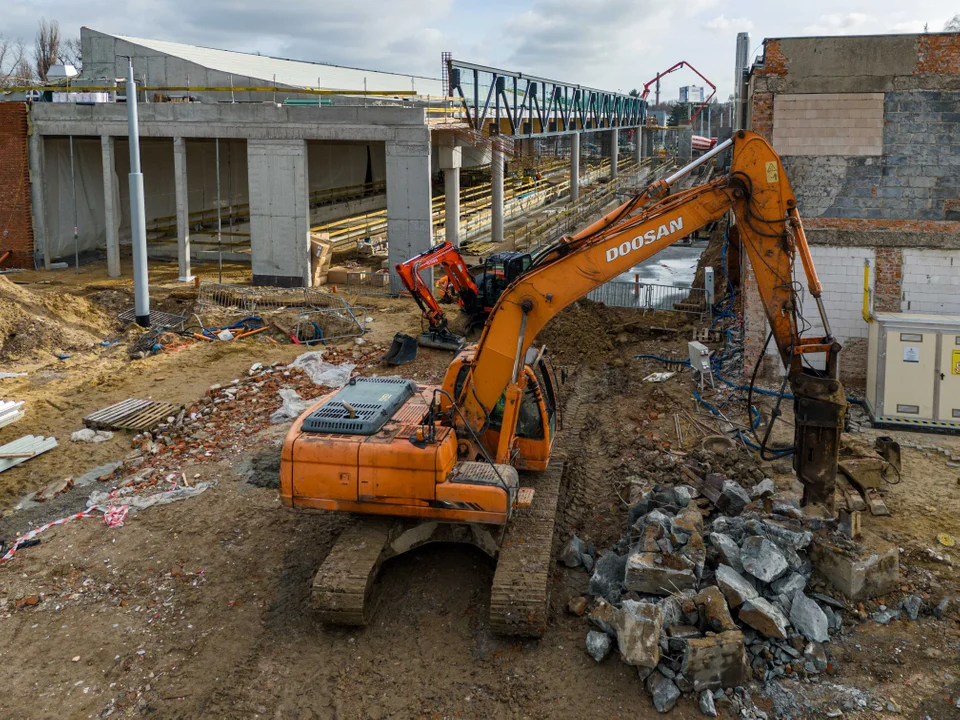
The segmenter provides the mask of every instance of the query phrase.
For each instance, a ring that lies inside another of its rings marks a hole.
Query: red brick
[[[28,150],[28,135],[27,104],[20,102],[0,102],[0,256],[10,250],[13,254],[3,263],[4,267],[34,267],[34,245]]]
[[[954,33],[946,34],[927,34],[919,35],[917,39],[917,64],[912,74],[919,75],[927,74],[940,75],[948,74],[953,75],[960,74],[960,34]]]

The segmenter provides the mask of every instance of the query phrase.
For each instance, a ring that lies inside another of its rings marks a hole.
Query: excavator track
[[[327,556],[314,578],[312,590],[312,604],[322,622],[335,625],[362,626],[366,625],[375,612],[377,603],[376,580],[380,565],[387,554],[383,551],[390,540],[396,523],[389,519],[373,517],[360,517],[344,530]]]
[[[507,527],[498,559],[491,592],[490,611],[490,628],[498,634],[525,637],[542,637],[546,630],[549,613],[549,596],[555,559],[554,543],[566,454],[571,453],[582,429],[584,409],[579,397],[578,382],[574,382],[574,388],[565,408],[564,425],[554,444],[552,460],[547,471],[540,473],[520,473],[521,486],[535,488],[533,503],[529,508],[516,510]]]

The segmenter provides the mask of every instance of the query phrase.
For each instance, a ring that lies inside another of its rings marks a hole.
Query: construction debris
[[[149,430],[164,422],[173,423],[167,418],[175,418],[181,414],[183,406],[156,401],[133,399],[128,399],[109,406],[85,417],[83,421],[88,428],[118,430],[122,429],[140,431]]]
[[[24,408],[24,401],[6,401],[0,400],[0,428],[22,419],[25,413]]]
[[[26,435],[15,441],[0,446],[0,473],[5,471],[51,449],[57,447],[58,443],[54,437],[49,437]]]

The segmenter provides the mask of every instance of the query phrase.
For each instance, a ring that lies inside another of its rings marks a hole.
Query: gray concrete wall
[[[250,195],[251,258],[254,284],[273,285],[289,287],[308,286],[310,282],[309,236],[308,175],[307,147],[304,140],[251,140],[248,144],[248,176]]]
[[[390,267],[428,249],[432,244],[431,197],[431,150],[429,130],[425,127],[419,130],[410,129],[386,145],[387,208],[389,259]]]

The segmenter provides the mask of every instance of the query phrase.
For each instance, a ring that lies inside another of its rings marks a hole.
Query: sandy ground
[[[589,578],[582,570],[559,569],[554,573],[549,632],[539,641],[505,640],[492,635],[486,623],[493,563],[472,547],[431,545],[388,562],[381,574],[382,601],[373,625],[358,631],[320,626],[307,607],[311,579],[348,518],[333,514],[302,514],[280,507],[275,490],[246,483],[252,460],[276,455],[286,425],[269,427],[233,456],[199,459],[184,468],[187,476],[218,483],[199,497],[130,515],[123,527],[110,529],[96,519],[82,519],[46,532],[40,545],[22,550],[0,572],[0,717],[323,718],[650,718],[656,714],[634,671],[612,656],[599,666],[584,652],[586,621],[565,612],[567,600],[584,592]],[[181,352],[131,362],[121,349],[92,349],[69,359],[3,364],[2,370],[29,368],[29,377],[0,381],[0,396],[28,400],[28,417],[0,431],[0,443],[29,432],[57,435],[61,447],[0,475],[0,539],[77,508],[89,489],[78,489],[29,514],[8,512],[18,497],[48,482],[124,456],[130,450],[130,433],[93,447],[68,442],[84,415],[119,399],[144,396],[190,404],[211,385],[242,376],[253,362],[290,361],[304,349],[252,339],[228,345],[197,344]],[[673,441],[673,413],[692,408],[688,374],[654,386],[640,380],[658,364],[630,359],[638,352],[680,353],[687,339],[674,319],[657,319],[633,326],[629,316],[574,307],[543,333],[557,360],[589,383],[592,417],[564,479],[568,485],[560,527],[561,542],[574,532],[604,548],[616,539],[627,515],[616,489],[639,435],[654,433]],[[960,696],[960,625],[924,616],[918,623],[853,624],[849,636],[832,648],[840,661],[831,682],[865,689],[901,705],[903,717],[943,720],[960,716],[947,699]],[[903,481],[885,493],[893,517],[864,519],[869,529],[896,541],[903,550],[902,587],[932,601],[960,593],[956,570],[960,554],[935,545],[937,532],[960,536],[959,474],[936,452],[905,450]],[[396,330],[416,331],[419,322],[408,301],[375,300],[371,305],[371,343],[386,343]],[[450,356],[425,350],[403,374],[438,380]],[[893,433],[903,439],[960,450],[955,437]],[[687,697],[672,712],[677,719],[703,717]],[[46,292],[83,292],[66,277],[61,285],[27,286]],[[793,479],[766,463],[763,469],[785,488]],[[929,559],[927,547],[953,560],[953,567]],[[173,284],[160,278],[157,296],[178,292]],[[867,710],[856,717],[873,719],[894,716]],[[272,412],[280,401],[264,397],[264,413]],[[34,595],[38,605],[18,603]],[[690,430],[685,448],[697,441]],[[343,357],[355,349],[343,343]]]

